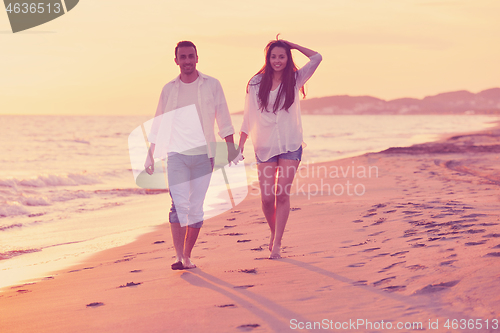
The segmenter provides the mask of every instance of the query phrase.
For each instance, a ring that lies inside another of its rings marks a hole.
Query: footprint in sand
[[[466,233],[473,234],[486,232],[486,230],[484,229],[470,229],[466,231]]]
[[[396,278],[396,276],[393,276],[379,280],[375,282],[373,282],[374,287],[375,286],[379,286],[379,285],[388,283],[392,280]]]
[[[370,225],[373,225],[371,226],[375,225],[379,225],[383,223],[388,219],[384,218],[379,218],[377,221]]]
[[[475,246],[484,244],[488,241],[486,240],[481,240],[483,241],[473,242],[469,242],[465,243],[465,246]]]
[[[418,270],[422,270],[427,268],[428,267],[421,265],[418,264],[409,266],[406,267],[414,271]]]
[[[460,280],[455,280],[453,281],[445,282],[437,284],[428,285],[425,287],[417,291],[413,294],[418,295],[430,294],[433,293],[438,292],[452,288],[460,282]]]
[[[391,292],[402,291],[406,289],[406,286],[389,286],[387,287],[381,288],[385,291]]]
[[[421,211],[405,210],[407,211],[402,211],[403,214],[408,215],[422,215],[422,212]]]
[[[498,223],[481,223],[478,225],[483,226],[495,226],[500,224]]]
[[[400,265],[406,263],[406,261],[400,261],[402,262],[397,262],[390,265],[386,267],[379,271],[378,272],[378,273],[382,273],[387,271],[392,268],[398,265]]]
[[[463,216],[461,217],[464,218],[469,218],[484,217],[488,215],[486,214],[476,213],[478,214],[471,214]]]
[[[487,234],[489,235],[485,235],[482,237],[489,238],[499,238],[500,236],[500,234]]]
[[[492,253],[488,253],[484,256],[487,257],[500,257],[500,252],[490,252]]]
[[[255,268],[251,268],[253,269],[241,269],[237,271],[239,272],[253,274],[257,274],[257,269]]]
[[[371,206],[378,209],[379,208],[383,208],[387,206],[386,204],[378,204]]]
[[[86,307],[94,308],[97,307],[104,306],[104,303],[100,302],[94,302],[87,304]]]
[[[260,327],[260,325],[258,324],[245,324],[237,327],[237,329],[242,330],[240,331],[248,332],[256,328]]]
[[[122,285],[116,288],[123,288],[130,287],[134,287],[142,284],[142,282],[137,283],[133,282],[130,282],[125,285]]]
[[[366,264],[364,263],[353,263],[355,264],[351,264],[346,267],[351,267],[355,268],[362,267]]]
[[[405,254],[409,252],[410,251],[402,251],[398,252],[390,255],[393,256],[397,256]]]
[[[234,304],[224,304],[222,305],[214,305],[217,307],[222,308],[226,308],[231,307],[233,308],[237,306]]]
[[[352,283],[355,286],[366,286],[368,281],[366,280],[359,280]]]
[[[68,273],[78,272],[84,270],[94,269],[94,267],[86,267],[86,268],[74,270],[68,271]]]
[[[361,252],[370,252],[378,250],[380,250],[380,248],[378,247],[374,247],[376,248],[370,248],[360,251]]]
[[[133,257],[131,258],[121,259],[114,262],[115,263],[125,262],[130,261],[135,258]]]
[[[22,289],[15,291],[20,294],[28,293],[32,291],[29,290]]]
[[[256,285],[243,285],[239,286],[234,286],[235,289],[246,289],[254,287]]]

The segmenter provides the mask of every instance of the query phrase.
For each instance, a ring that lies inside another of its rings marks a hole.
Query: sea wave
[[[20,203],[16,201],[6,201],[8,202],[4,202],[0,208],[0,217],[16,216],[21,215],[27,215],[31,213]]]
[[[94,174],[90,174],[84,172],[84,173],[51,174],[39,175],[35,177],[19,179],[15,178],[0,179],[0,186],[10,187],[16,189],[20,186],[35,187],[39,188],[40,187],[67,186],[90,185],[102,183],[99,175]]]
[[[10,258],[25,254],[30,253],[39,252],[42,250],[40,249],[27,249],[25,250],[16,250],[0,253],[0,260],[10,259]]]
[[[19,223],[15,223],[13,224],[0,226],[0,231],[4,231],[9,230],[15,228],[19,228],[23,226],[23,224]]]

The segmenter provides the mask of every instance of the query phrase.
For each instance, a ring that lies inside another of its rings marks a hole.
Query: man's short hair
[[[193,47],[195,51],[195,55],[197,56],[197,50],[195,44],[190,41],[181,41],[179,42],[178,42],[176,47],[175,48],[175,56],[177,59],[177,52],[179,47]]]

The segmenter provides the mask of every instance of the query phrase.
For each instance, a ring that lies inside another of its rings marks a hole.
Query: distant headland
[[[301,108],[302,114],[321,115],[352,115],[375,114],[403,114],[401,115],[416,114],[500,114],[500,88],[491,88],[475,94],[465,90],[441,93],[433,96],[427,96],[422,99],[408,98],[401,98],[388,101],[370,96],[357,96],[341,95],[307,99],[301,100]]]

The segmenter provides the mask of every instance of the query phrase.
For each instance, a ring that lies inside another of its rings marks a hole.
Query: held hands
[[[228,146],[228,158],[229,166],[233,165],[232,164],[236,165],[240,162],[244,160],[244,158],[242,154],[243,148],[244,147],[239,147],[241,148],[237,150],[233,144],[229,145]]]
[[[229,162],[229,166],[231,166],[231,164],[237,165],[240,162],[244,160],[244,158],[241,152],[241,150],[236,157],[231,161]]]

